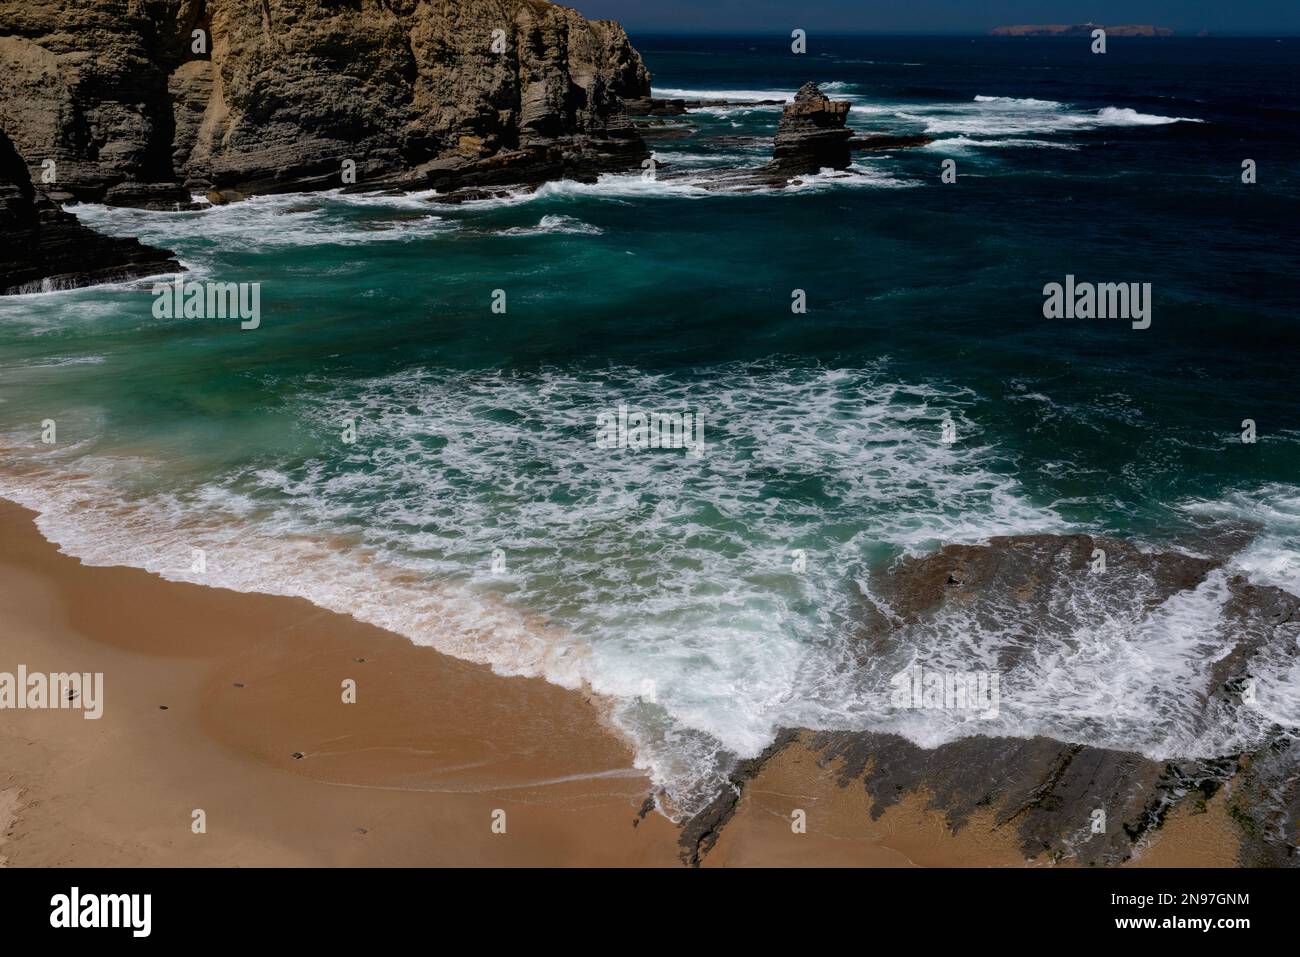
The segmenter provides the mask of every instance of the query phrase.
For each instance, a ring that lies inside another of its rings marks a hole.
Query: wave
[[[1028,98],[1015,98],[1011,97],[976,95],[973,102],[995,104],[1036,109],[1055,109],[1060,108],[1064,105],[1057,101]]]
[[[1232,558],[1232,567],[1259,584],[1273,585],[1300,596],[1300,487],[1274,483],[1256,489],[1235,491],[1219,500],[1193,499],[1181,503],[1179,507],[1188,514],[1219,521],[1228,521],[1259,530],[1247,547]]]
[[[591,235],[600,235],[604,232],[598,227],[588,224],[569,216],[549,214],[542,217],[535,227],[512,227],[501,231],[498,235],[511,236],[526,236],[556,234]]]
[[[89,564],[132,564],[176,580],[303,597],[505,674],[539,675],[567,687],[584,686],[610,702],[610,718],[635,744],[637,760],[683,813],[699,809],[724,783],[735,758],[759,753],[790,722],[833,722],[854,703],[827,699],[819,683],[857,614],[853,574],[883,548],[924,550],[939,541],[977,541],[988,535],[1060,526],[1057,516],[1027,502],[967,413],[975,400],[961,388],[891,382],[875,371],[743,366],[683,382],[620,368],[601,373],[482,374],[429,371],[355,382],[305,381],[291,411],[333,447],[341,418],[355,417],[361,434],[357,446],[292,462],[248,464],[201,483],[141,494],[140,477],[166,475],[160,462],[67,450],[55,474],[47,457],[5,456],[19,467],[0,472],[0,494],[39,511],[42,533]],[[621,402],[649,410],[702,412],[708,454],[603,451],[594,442],[595,415]],[[955,447],[938,441],[946,413],[966,438]],[[207,573],[189,572],[192,548],[205,549]],[[793,551],[806,555],[806,571],[792,571]],[[498,548],[506,565],[492,571]]]
[[[971,136],[1015,136],[1025,134],[1065,133],[1110,127],[1154,126],[1187,122],[1201,124],[1203,120],[1181,117],[1170,117],[1139,113],[1131,108],[1105,107],[1094,112],[1077,110],[1055,101],[980,96],[968,104],[950,104],[929,107],[901,106],[894,115],[909,122],[921,125],[926,133]]]
[[[788,183],[783,192],[819,191],[824,189],[849,187],[860,188],[908,188],[923,185],[921,181],[899,177],[881,168],[874,167],[863,162],[856,162],[844,170],[824,169],[815,174],[806,174],[796,177]]]
[[[77,356],[71,356],[20,360],[8,366],[0,366],[0,369],[17,369],[32,370],[58,368],[81,365],[96,365],[103,364],[107,359],[101,355],[87,355]]]
[[[1296,661],[1272,650],[1251,663],[1265,702],[1248,713],[1197,709],[1211,667],[1236,640],[1223,625],[1231,573],[1300,590],[1300,489],[1281,485],[1185,506],[1193,513],[1263,525],[1250,546],[1196,587],[1156,602],[1156,582],[1140,575],[1067,581],[1048,620],[1027,621],[1017,604],[989,616],[951,605],[935,619],[907,627],[866,660],[853,637],[874,594],[871,569],[895,556],[1006,534],[1073,530],[1053,509],[1032,503],[1016,481],[1017,461],[990,441],[979,424],[987,411],[981,398],[957,386],[896,382],[879,367],[840,369],[762,364],[718,367],[687,380],[626,369],[518,373],[424,370],[349,382],[314,377],[301,382],[288,410],[328,449],[291,461],[251,462],[199,483],[140,492],[141,477],[167,474],[160,462],[75,448],[37,456],[9,447],[0,494],[38,511],[43,534],[90,565],[130,564],[176,580],[305,598],[507,675],[532,675],[598,695],[676,815],[698,811],[726,781],[736,759],[761,753],[780,727],[893,731],[927,747],[969,734],[1044,735],[1167,758],[1212,756],[1258,745],[1274,721],[1300,723]],[[1002,675],[1001,714],[974,724],[949,710],[898,713],[889,702],[889,677],[916,663],[948,672],[995,669]],[[647,410],[703,414],[708,453],[606,451],[594,443],[596,415],[621,403]],[[348,417],[358,422],[358,443],[339,448],[336,429]],[[206,574],[189,571],[193,547],[206,550]],[[945,417],[955,423],[959,443],[938,441]],[[1035,635],[1032,655],[1018,653],[1027,628]]]
[[[869,59],[840,58],[836,57],[834,62],[844,64],[854,64],[877,65],[915,67],[927,65],[922,62],[884,61]]]
[[[707,100],[754,103],[765,100],[792,101],[794,97],[794,90],[763,90],[741,89],[707,90],[671,88],[652,88],[652,95],[657,98],[668,99]]]
[[[132,291],[151,287],[158,282],[168,280],[177,275],[175,269],[144,276],[110,282],[92,284],[56,283],[46,279],[40,284],[42,288],[0,296],[0,317],[12,316],[19,319],[26,319],[22,306],[53,299],[69,299],[82,298],[89,290],[96,294]],[[186,271],[196,268],[192,264],[182,259],[177,260]]]
[[[402,242],[434,237],[456,229],[458,224],[434,213],[429,202],[437,195],[429,191],[400,195],[376,194],[346,194],[337,190],[315,193],[256,196],[237,203],[188,212],[161,212],[91,204],[78,205],[74,210],[85,225],[110,235],[138,238],[145,243],[167,247],[174,244],[189,245],[196,241],[246,249],[332,245],[353,246],[379,242]],[[374,216],[346,216],[347,210],[371,210]]]
[[[1097,120],[1100,125],[1114,125],[1118,126],[1133,125],[1141,126],[1154,125],[1164,125],[1183,122],[1190,123],[1205,123],[1202,119],[1145,114],[1130,108],[1105,107],[1098,111]]]
[[[935,152],[966,152],[973,149],[1028,148],[1076,151],[1080,148],[1072,143],[1029,138],[996,138],[982,139],[965,136],[953,136],[937,139],[924,148]]]

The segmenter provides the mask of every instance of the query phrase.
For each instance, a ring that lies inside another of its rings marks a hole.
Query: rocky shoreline
[[[1155,761],[1141,754],[1042,737],[970,736],[927,750],[893,733],[785,729],[762,756],[739,764],[730,783],[706,810],[684,823],[679,844],[682,862],[699,866],[733,816],[746,786],[784,749],[800,746],[815,755],[819,765],[835,769],[839,786],[866,790],[875,820],[907,794],[926,793],[929,808],[941,812],[951,832],[961,831],[976,811],[993,809],[997,828],[1013,832],[1026,861],[1110,867],[1133,859],[1176,809],[1200,813],[1211,798],[1223,800],[1240,836],[1239,863],[1243,866],[1296,866],[1300,841],[1300,728],[1272,725],[1262,748],[1197,760]],[[1197,587],[1222,567],[1221,561],[1173,552],[1147,553],[1119,540],[1083,535],[997,537],[980,546],[949,546],[924,558],[907,558],[878,579],[884,607],[868,603],[857,640],[864,659],[887,652],[902,630],[941,623],[946,615],[997,616],[1020,629],[1020,640],[1005,646],[1001,668],[1010,668],[1042,632],[1081,624],[1063,612],[1099,548],[1108,555],[1113,584],[1104,590],[1152,606]],[[1257,586],[1238,576],[1226,581],[1230,596],[1218,627],[1230,640],[1231,650],[1215,663],[1206,693],[1188,690],[1203,718],[1249,706],[1252,663],[1265,654],[1296,656],[1300,622],[1300,598],[1273,587]],[[1096,810],[1105,811],[1104,831],[1092,831]]]
[[[0,132],[0,295],[35,293],[138,278],[180,271],[181,267],[171,252],[142,244],[138,240],[108,237],[89,229],[34,188],[26,168],[7,137]]]
[[[58,249],[26,258],[26,268],[0,274],[5,289],[77,285],[138,273],[161,252],[96,235],[52,214],[61,204],[85,202],[173,211],[199,208],[194,193],[220,204],[259,194],[338,189],[365,191],[438,189],[446,192],[508,184],[529,187],[560,177],[592,180],[602,172],[637,168],[649,152],[624,111],[623,100],[649,98],[651,77],[621,26],[538,0],[468,0],[460,3],[366,2],[341,6],[324,0],[171,0],[125,7],[115,0],[32,4],[3,0],[0,4],[0,126],[28,172],[24,181],[9,173],[10,215],[28,221],[32,213],[18,211],[20,192],[41,209],[47,246],[82,246],[92,265],[80,271],[60,267]]]
[[[213,188],[248,195],[354,186],[425,188],[462,170],[468,179],[481,177],[484,164],[509,167],[517,176],[552,176],[557,165],[573,168],[636,155],[638,136],[623,117],[623,99],[649,96],[649,74],[622,28],[612,21],[586,20],[573,9],[533,0],[470,0],[460,3],[370,2],[340,5],[319,0],[267,0],[258,7],[235,0],[170,0],[125,10],[113,0],[31,6],[18,0],[0,1],[0,122],[34,173],[49,158],[60,170],[50,197],[170,210]]]
[[[115,0],[29,5],[17,0],[0,0],[0,126],[28,174],[9,173],[11,217],[44,223],[43,254],[7,253],[4,290],[66,287],[178,268],[171,253],[93,234],[57,209],[82,201],[165,211],[197,210],[196,194],[219,206],[254,195],[336,189],[353,192],[438,191],[440,202],[458,202],[562,179],[593,182],[604,173],[641,169],[650,154],[644,139],[684,132],[664,119],[727,102],[652,98],[649,73],[621,26],[538,0],[473,0],[459,4],[392,2],[340,6],[318,0],[267,0],[258,9],[236,0],[168,0],[123,11]],[[705,176],[705,189],[777,189],[800,175],[848,168],[852,151],[921,147],[929,137],[861,135],[846,127],[849,103],[830,100],[810,82],[787,104],[779,100],[734,105],[785,105],[771,163],[759,169],[721,170]],[[66,268],[58,263],[80,249],[87,267]],[[34,209],[18,213],[19,193]]]

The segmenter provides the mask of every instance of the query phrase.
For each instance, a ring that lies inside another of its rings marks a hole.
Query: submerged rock
[[[230,189],[220,190],[213,189],[207,192],[206,197],[209,204],[216,206],[222,206],[244,201],[247,198],[239,191]]]
[[[866,135],[856,135],[850,142],[850,148],[855,151],[881,151],[906,148],[917,148],[926,146],[934,142],[934,138],[924,134],[870,134]]]
[[[925,557],[908,557],[874,578],[853,643],[858,670],[867,677],[866,688],[888,683],[892,664],[912,655],[940,654],[969,640],[975,631],[991,638],[981,649],[1002,679],[1001,706],[1015,705],[1016,684],[1007,677],[1054,648],[1080,654],[1093,628],[1133,627],[1170,601],[1181,602],[1186,627],[1202,629],[1194,638],[1208,683],[1190,682],[1176,702],[1182,726],[1194,735],[1224,727],[1248,727],[1238,746],[1195,759],[1157,760],[1131,749],[1089,745],[1087,727],[1108,716],[1078,713],[1079,739],[1013,736],[995,721],[971,726],[990,729],[925,749],[898,734],[870,731],[785,731],[761,758],[740,765],[724,795],[681,832],[683,860],[697,864],[733,811],[740,791],[774,753],[793,744],[813,751],[823,765],[835,766],[840,786],[865,788],[877,818],[904,796],[922,792],[956,832],[980,809],[993,809],[997,827],[1013,831],[1026,858],[1092,865],[1118,865],[1134,856],[1177,807],[1200,812],[1211,797],[1220,796],[1238,829],[1242,866],[1296,865],[1300,808],[1300,729],[1276,723],[1267,677],[1300,655],[1300,599],[1276,587],[1258,586],[1227,572],[1221,560],[1173,552],[1145,552],[1124,541],[1087,535],[1028,535],[991,538],[985,545],[951,545]],[[1152,660],[1174,652],[1159,629],[1139,635]],[[1148,687],[1139,675],[1116,695],[1142,694]],[[1215,613],[1201,613],[1194,597],[1209,591]],[[1129,729],[1135,739],[1148,729]]]
[[[745,100],[729,100],[725,98],[709,99],[672,99],[647,97],[638,99],[630,99],[626,101],[626,111],[633,116],[653,116],[658,117],[686,115],[692,109],[713,108],[749,108],[773,106],[783,106],[787,101],[780,99]]]

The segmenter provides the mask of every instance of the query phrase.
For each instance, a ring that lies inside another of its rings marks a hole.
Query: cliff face
[[[34,189],[25,165],[8,138],[0,132],[0,295],[73,287],[177,271],[181,268],[169,252],[141,244],[137,240],[106,237],[82,226],[74,216],[65,212]]]
[[[0,122],[35,175],[46,158],[58,164],[54,197],[171,208],[194,190],[215,187],[257,192],[352,185],[342,176],[345,161],[356,163],[355,185],[421,185],[459,170],[471,174],[488,158],[517,171],[544,164],[551,171],[631,163],[643,154],[639,138],[622,117],[622,99],[649,96],[649,75],[621,27],[610,21],[587,21],[575,11],[538,0],[0,0]]]

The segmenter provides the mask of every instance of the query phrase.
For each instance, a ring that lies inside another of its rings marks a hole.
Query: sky
[[[1226,34],[1300,34],[1300,0],[794,0],[557,0],[591,17],[618,19],[630,32],[788,33],[796,27],[827,32],[856,33],[985,33],[997,25],[1047,23],[1151,24],[1170,27],[1180,34],[1194,34],[1202,30]]]

